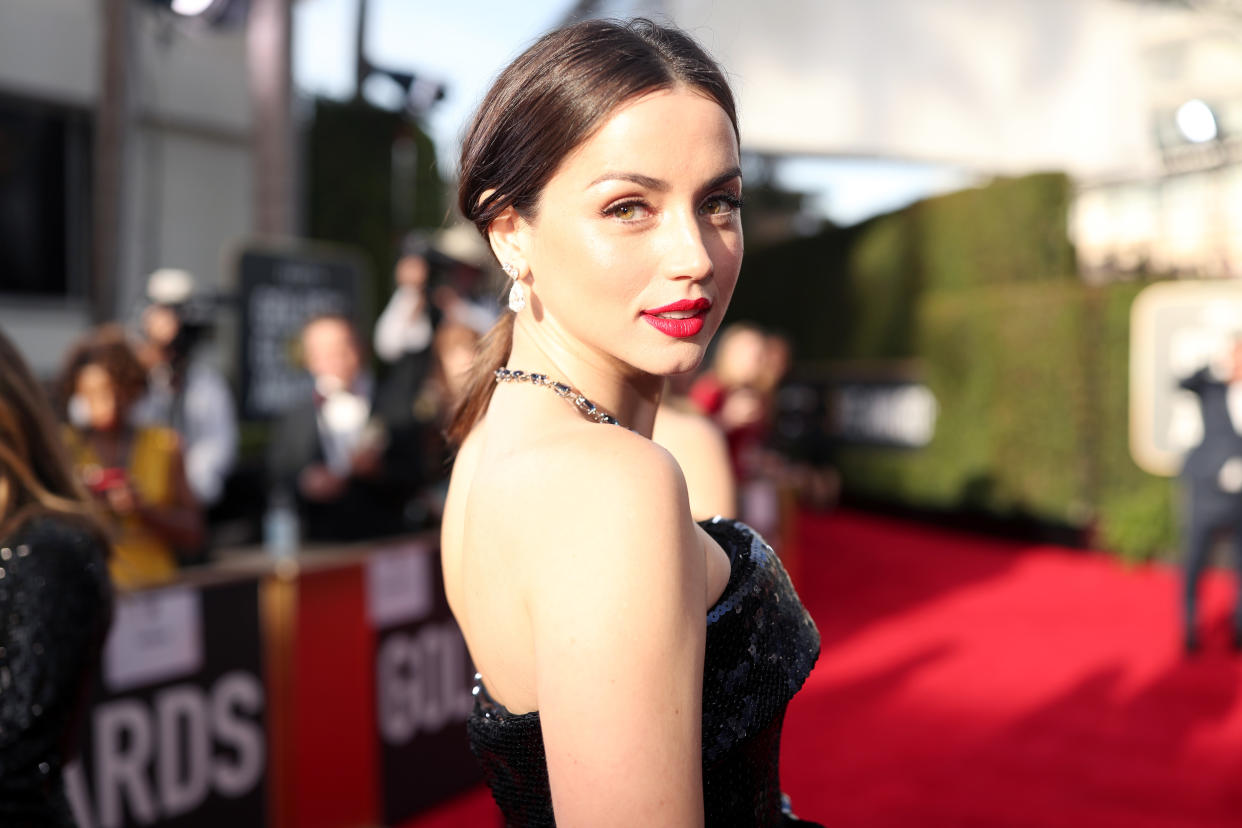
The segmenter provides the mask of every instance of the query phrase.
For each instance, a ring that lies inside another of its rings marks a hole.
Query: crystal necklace
[[[597,423],[616,425],[621,425],[617,419],[599,408],[574,388],[564,383],[553,381],[546,375],[501,367],[494,372],[496,383],[507,382],[527,382],[534,385],[547,387],[561,397],[566,399],[572,404],[586,417]]]

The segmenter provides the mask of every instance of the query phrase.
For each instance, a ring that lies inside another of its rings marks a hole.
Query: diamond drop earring
[[[513,282],[508,298],[508,308],[515,313],[520,312],[526,305],[526,299],[525,292],[521,284],[518,280],[519,276],[519,272],[515,266],[509,263],[503,263],[502,268],[506,275],[511,278]]]

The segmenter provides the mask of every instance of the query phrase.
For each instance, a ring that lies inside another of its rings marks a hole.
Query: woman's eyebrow
[[[588,185],[588,189],[606,181],[628,181],[648,189],[664,191],[670,188],[668,182],[638,173],[624,172],[606,172]]]
[[[588,189],[607,181],[627,181],[655,191],[667,191],[670,187],[669,183],[661,179],[633,172],[607,172],[597,178],[588,185]],[[740,167],[732,167],[711,180],[701,189],[712,189],[742,174]]]
[[[742,174],[741,168],[735,166],[715,177],[702,189],[707,190],[711,190],[735,178],[740,178]]]

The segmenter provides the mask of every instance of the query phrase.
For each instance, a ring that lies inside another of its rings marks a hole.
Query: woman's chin
[[[684,353],[673,355],[657,360],[652,360],[652,364],[643,368],[646,372],[654,375],[668,377],[695,371],[701,365],[705,352],[705,348],[684,348]]]

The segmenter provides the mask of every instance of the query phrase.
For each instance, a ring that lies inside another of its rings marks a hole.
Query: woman
[[[72,750],[81,708],[109,621],[112,595],[106,567],[107,547],[103,534],[92,518],[89,498],[74,479],[59,443],[53,411],[13,345],[0,333],[0,826],[74,826],[60,773]]]
[[[819,636],[770,549],[741,523],[692,521],[683,474],[669,454],[649,439],[666,376],[695,369],[729,302],[742,259],[740,153],[731,92],[718,68],[685,34],[644,21],[622,24],[590,20],[547,34],[502,73],[483,102],[463,144],[458,206],[485,237],[513,284],[509,308],[482,346],[450,435],[461,441],[450,487],[441,537],[446,593],[480,675],[468,734],[496,799],[511,825],[783,825],[777,764],[782,713],[818,656]]]
[[[685,475],[692,517],[698,520],[715,516],[738,517],[736,484],[724,432],[717,424],[697,410],[689,399],[677,394],[671,381],[665,390],[654,425],[652,439],[670,452]]]
[[[118,533],[110,566],[115,584],[126,588],[158,583],[175,574],[179,552],[196,552],[204,538],[202,514],[186,479],[179,439],[171,428],[136,426],[130,422],[130,411],[146,390],[146,373],[120,327],[112,325],[100,328],[71,349],[58,382],[71,428],[65,434],[76,473],[115,521]]]

